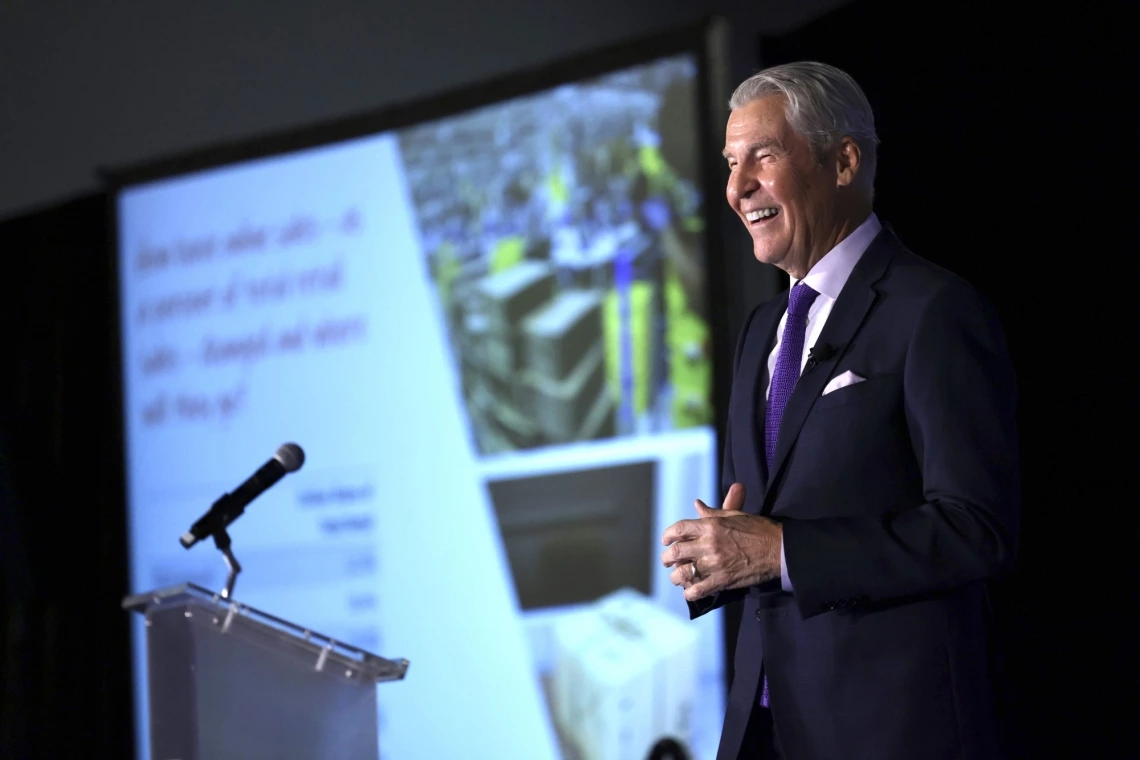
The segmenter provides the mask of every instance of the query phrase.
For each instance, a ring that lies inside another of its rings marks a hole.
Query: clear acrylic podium
[[[376,684],[404,678],[408,660],[389,661],[236,602],[191,583],[125,597],[122,607],[145,615],[149,698],[151,760],[215,760],[271,758],[275,760],[374,760],[379,757]]]

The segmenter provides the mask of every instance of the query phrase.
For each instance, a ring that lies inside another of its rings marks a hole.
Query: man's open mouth
[[[761,224],[773,218],[779,213],[779,209],[774,207],[752,210],[745,214],[745,218],[750,225]]]

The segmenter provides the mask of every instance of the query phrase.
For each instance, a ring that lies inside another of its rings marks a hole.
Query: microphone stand
[[[211,534],[215,545],[222,554],[228,571],[226,583],[219,596],[224,599],[230,599],[238,574],[242,571],[242,567],[232,552],[231,548],[232,542],[224,524],[220,524],[218,528]]]

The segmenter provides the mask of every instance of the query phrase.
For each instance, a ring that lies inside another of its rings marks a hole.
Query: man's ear
[[[861,151],[857,143],[850,136],[845,136],[841,140],[836,150],[835,156],[837,176],[836,182],[839,187],[848,187],[854,184],[855,179],[862,168],[862,158]]]

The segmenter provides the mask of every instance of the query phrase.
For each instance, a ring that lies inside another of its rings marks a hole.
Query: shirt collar
[[[873,212],[868,218],[819,260],[801,281],[819,293],[833,299],[837,298],[857,263],[883,227]]]

